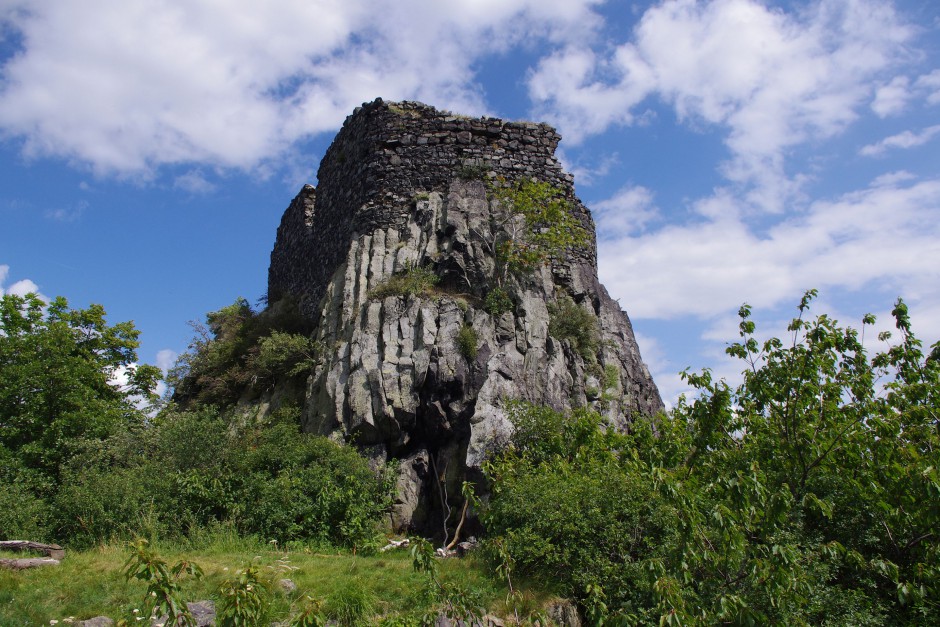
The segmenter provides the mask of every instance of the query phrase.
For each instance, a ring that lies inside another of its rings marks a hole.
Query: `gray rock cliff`
[[[303,419],[307,430],[353,442],[377,462],[399,459],[398,500],[391,521],[398,530],[439,528],[447,506],[458,506],[461,480],[475,476],[488,452],[506,440],[512,430],[505,409],[511,400],[523,400],[562,409],[588,405],[603,414],[614,428],[627,429],[634,418],[652,415],[663,407],[660,396],[641,358],[628,317],[598,281],[593,219],[573,191],[573,177],[564,172],[553,154],[561,137],[548,125],[456,116],[415,102],[388,103],[378,100],[358,108],[347,120],[320,164],[317,187],[305,186],[284,214],[270,260],[268,301],[291,296],[315,325],[315,336],[323,349],[306,385]],[[551,184],[588,234],[587,242],[528,272],[516,274],[504,285],[513,302],[506,312],[491,314],[483,304],[492,287],[496,261],[488,244],[506,224],[493,187],[526,179]],[[551,304],[569,298],[595,322],[599,342],[588,354],[549,332]],[[435,287],[409,294],[384,291],[390,278],[418,267],[440,278]],[[467,335],[475,340],[475,350],[466,350]]]

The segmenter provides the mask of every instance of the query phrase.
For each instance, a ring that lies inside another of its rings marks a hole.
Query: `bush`
[[[569,297],[565,296],[554,303],[549,304],[549,335],[559,340],[568,340],[574,350],[586,360],[595,361],[599,343],[599,333],[596,316],[577,304]]]
[[[246,532],[259,534],[266,539],[275,539],[282,543],[294,540],[305,540],[341,546],[361,546],[373,539],[379,519],[390,504],[391,476],[387,472],[377,476],[366,460],[352,448],[337,444],[324,437],[299,433],[295,425],[281,424],[259,432],[245,442],[235,469],[241,477],[239,526]]]
[[[494,316],[499,316],[508,311],[512,311],[514,304],[508,292],[503,287],[494,287],[488,291],[484,300],[484,310]]]
[[[437,285],[440,279],[431,268],[411,265],[401,272],[393,275],[380,283],[370,291],[369,296],[374,299],[382,299],[392,296],[402,297],[426,295]]]
[[[269,385],[278,378],[294,376],[303,372],[316,353],[317,346],[309,337],[310,328],[291,299],[284,299],[257,313],[244,298],[239,298],[233,304],[206,315],[206,324],[191,323],[197,332],[186,353],[181,356],[167,377],[173,400],[186,409],[212,405],[223,407],[234,405],[246,391],[257,385]]]
[[[51,535],[48,526],[50,511],[46,502],[25,486],[17,483],[2,483],[0,487],[0,539],[8,540],[17,539],[37,541],[50,541],[54,539]]]
[[[484,467],[493,489],[490,504],[482,516],[491,534],[499,534],[519,569],[578,598],[593,620],[645,624],[937,624],[940,589],[940,548],[935,531],[940,525],[940,433],[937,429],[940,400],[940,342],[926,355],[911,330],[906,306],[899,300],[893,312],[899,337],[883,352],[869,358],[856,330],[842,327],[827,316],[802,319],[815,293],[810,291],[799,304],[800,316],[789,323],[790,338],[758,342],[748,306],[741,307],[740,340],[726,351],[744,362],[743,382],[735,388],[705,372],[683,375],[700,396],[649,422],[634,421],[629,435],[603,431],[599,418],[581,410],[566,416],[546,409],[510,410],[515,429],[510,446]]]
[[[362,546],[370,541],[390,499],[391,484],[387,474],[376,475],[362,456],[352,449],[318,436],[299,433],[296,412],[282,412],[279,423],[239,430],[208,408],[195,412],[164,412],[154,427],[116,437],[77,456],[64,473],[62,485],[54,500],[53,519],[61,538],[83,547],[116,538],[167,536],[185,536],[203,527],[228,522],[242,533],[284,542],[299,540],[335,546]]]
[[[463,325],[457,335],[456,341],[459,351],[467,360],[471,361],[475,359],[478,353],[478,345],[479,339],[476,330],[470,325]]]
[[[500,549],[512,559],[518,572],[564,596],[585,599],[589,587],[604,590],[610,609],[650,620],[644,612],[655,604],[649,563],[660,556],[675,531],[674,512],[659,495],[639,464],[624,463],[615,452],[625,444],[624,436],[603,432],[599,415],[582,410],[567,415],[544,407],[514,405],[509,412],[515,429],[510,446],[484,468],[492,485],[492,496],[482,516],[489,535],[499,538],[487,552],[496,565],[506,558],[497,554]]]

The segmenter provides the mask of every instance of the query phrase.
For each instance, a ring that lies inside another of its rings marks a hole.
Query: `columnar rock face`
[[[637,417],[650,416],[663,407],[657,389],[640,357],[629,319],[597,280],[594,225],[589,211],[575,196],[572,176],[564,172],[553,155],[560,136],[548,125],[460,117],[417,103],[387,103],[377,100],[354,111],[321,161],[317,189],[306,185],[284,214],[270,262],[268,299],[272,303],[285,296],[294,298],[316,326],[315,335],[323,349],[307,383],[303,416],[306,429],[354,442],[378,462],[399,459],[398,500],[391,519],[396,529],[439,527],[449,505],[456,508],[461,480],[475,475],[488,452],[505,441],[512,429],[505,410],[511,400],[523,400],[563,409],[588,405],[605,415],[612,426],[623,430]],[[550,184],[589,235],[584,244],[503,283],[513,302],[506,312],[490,313],[483,301],[495,284],[496,263],[492,243],[506,227],[505,208],[494,196],[494,187],[531,179]],[[550,334],[550,304],[569,298],[590,315],[600,339],[589,354]],[[435,288],[410,294],[382,289],[390,278],[418,267],[440,278]]]

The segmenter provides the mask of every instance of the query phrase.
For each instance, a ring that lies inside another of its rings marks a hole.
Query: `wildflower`
[[[55,619],[51,619],[49,622],[50,625],[54,625],[58,624],[59,621]]]
[[[140,610],[136,608],[132,610],[134,614],[139,614]]]

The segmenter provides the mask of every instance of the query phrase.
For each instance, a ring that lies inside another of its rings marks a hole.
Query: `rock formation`
[[[305,429],[353,442],[377,462],[399,459],[398,500],[391,519],[397,529],[439,526],[445,503],[456,508],[461,480],[476,473],[489,450],[505,441],[512,429],[506,414],[507,402],[517,399],[564,409],[588,405],[605,415],[612,426],[624,430],[636,416],[650,416],[663,407],[657,389],[640,357],[628,317],[598,281],[593,219],[574,193],[572,176],[564,172],[553,154],[561,137],[547,125],[458,116],[414,102],[386,103],[380,99],[355,109],[320,162],[317,188],[305,186],[283,215],[270,261],[268,301],[293,297],[313,324],[322,351],[306,385],[303,419]],[[550,184],[588,234],[585,243],[526,272],[513,274],[504,286],[511,299],[504,311],[485,306],[498,261],[489,245],[507,225],[494,189],[527,179]],[[591,316],[600,340],[588,353],[549,333],[551,304],[569,298]],[[418,269],[439,279],[433,289],[387,290],[391,277],[406,278]]]

